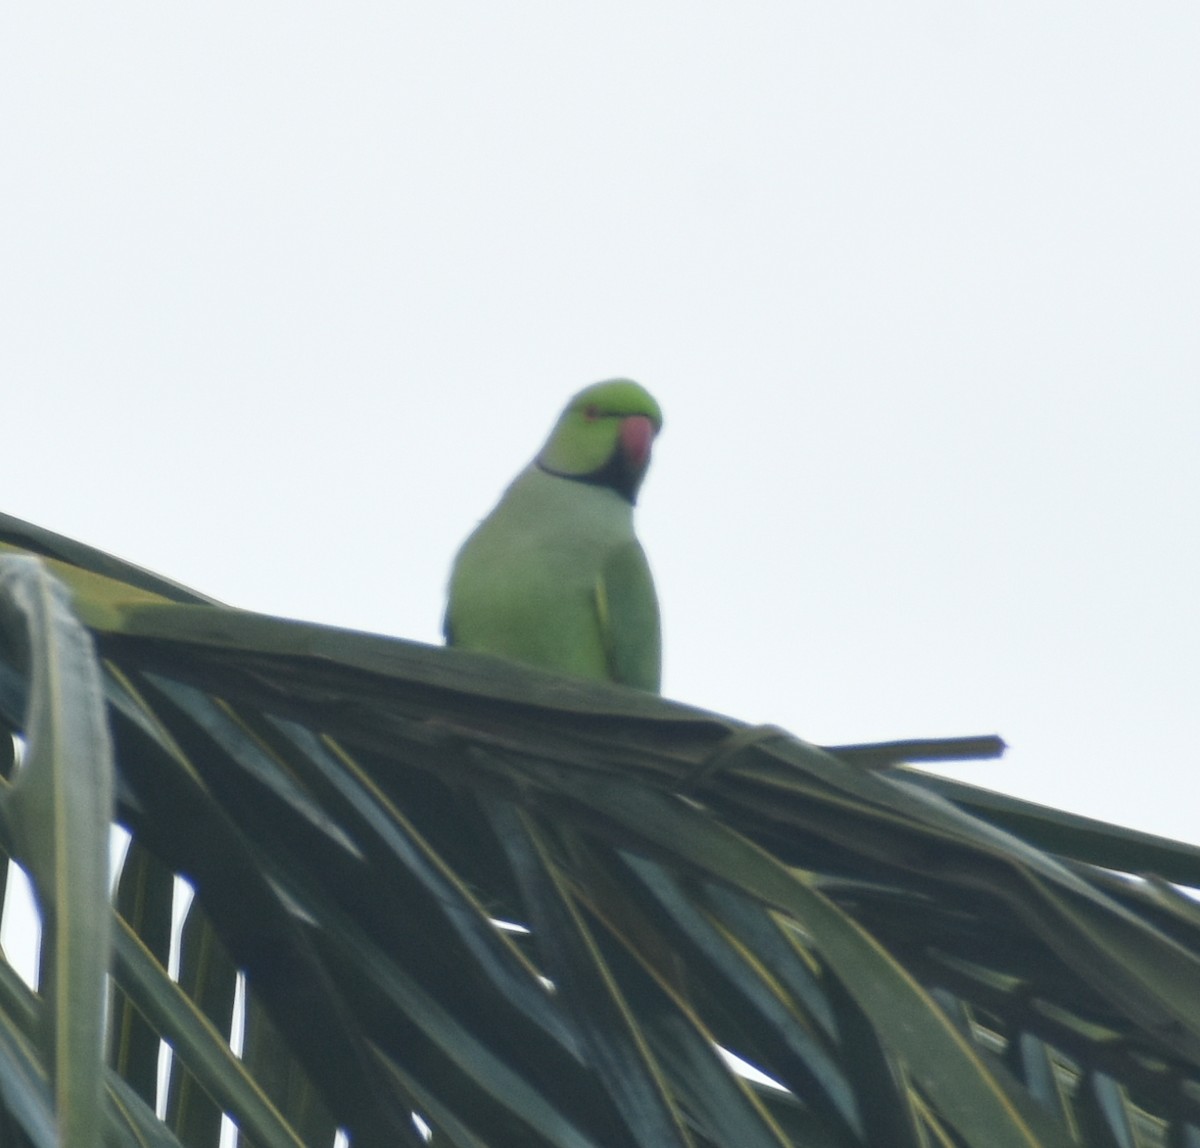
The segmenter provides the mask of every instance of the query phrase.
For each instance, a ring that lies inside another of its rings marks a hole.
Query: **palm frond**
[[[478,655],[232,610],[79,544],[0,517],[6,609],[0,648],[0,721],[21,743],[0,801],[0,846],[33,877],[48,958],[37,994],[0,961],[0,1129],[20,1144],[86,1144],[70,1106],[82,1103],[112,1144],[217,1145],[226,1114],[256,1146],[330,1145],[339,1127],[354,1145],[552,1146],[683,1145],[943,1146],[1184,1145],[1200,1140],[1200,912],[1175,884],[1200,882],[1200,850],[921,774],[912,762],[994,755],[1003,747],[992,736],[829,748],[628,690],[582,683]],[[132,836],[111,908],[102,883],[111,816]],[[178,937],[179,880],[195,893]],[[87,1071],[95,1093],[78,1100],[72,1090]],[[105,1045],[104,975],[112,976]],[[160,1040],[173,1052],[160,1080]]]

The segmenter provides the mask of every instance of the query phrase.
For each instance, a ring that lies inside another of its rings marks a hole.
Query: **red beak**
[[[631,415],[622,420],[619,435],[622,449],[634,473],[640,473],[648,466],[652,443],[656,432],[654,425],[649,417],[642,415]]]

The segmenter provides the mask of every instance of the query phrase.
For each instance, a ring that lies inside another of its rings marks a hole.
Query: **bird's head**
[[[573,480],[611,488],[633,504],[648,467],[653,439],[662,428],[662,414],[657,402],[644,388],[630,380],[618,379],[593,384],[576,395],[566,407],[537,458],[537,465],[545,472]]]

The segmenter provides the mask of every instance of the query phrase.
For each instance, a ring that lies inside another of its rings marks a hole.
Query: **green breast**
[[[545,474],[533,466],[518,477],[489,516],[464,543],[452,570],[447,613],[447,637],[455,646],[490,652],[546,668],[602,680],[614,678],[611,642],[625,640],[621,634],[602,634],[596,603],[596,586],[612,556],[636,546],[630,504],[611,490]],[[630,682],[656,689],[656,682]],[[643,592],[654,596],[647,577]]]

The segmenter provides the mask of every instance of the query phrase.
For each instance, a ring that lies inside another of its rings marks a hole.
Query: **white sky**
[[[0,369],[6,466],[0,507],[245,607],[437,642],[446,571],[456,546],[535,450],[569,394],[597,378],[629,374],[660,398],[667,422],[637,514],[663,602],[667,695],[824,742],[1000,731],[1013,746],[1001,765],[962,767],[957,775],[1051,804],[1200,843],[1195,729],[1200,683],[1200,460],[1200,6],[1193,4],[553,4],[8,4],[0,17]]]

